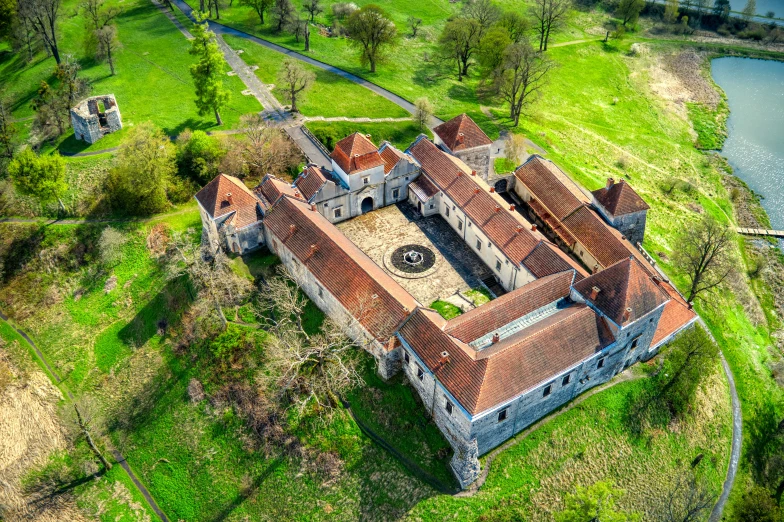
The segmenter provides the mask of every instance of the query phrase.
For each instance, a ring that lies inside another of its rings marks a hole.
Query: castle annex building
[[[401,370],[418,393],[427,411],[454,449],[451,467],[463,488],[479,475],[479,457],[579,394],[606,381],[634,363],[652,358],[662,346],[698,318],[670,283],[664,280],[636,247],[643,238],[648,205],[626,182],[609,180],[605,187],[592,193],[584,191],[551,162],[535,154],[516,170],[507,194],[501,195],[486,183],[491,141],[468,116],[462,115],[435,128],[435,142],[422,135],[404,152],[385,142],[377,148],[367,136],[356,133],[340,141],[333,152],[331,172],[309,164],[292,185],[268,174],[253,191],[238,179],[220,174],[196,195],[209,247],[243,254],[264,245],[278,255],[303,290],[318,307],[345,326],[346,334],[375,357],[381,377],[388,378]],[[337,228],[334,224],[393,204],[402,204],[424,219],[441,219],[492,277],[497,298],[448,321],[416,299],[401,283],[400,274],[381,267]]]

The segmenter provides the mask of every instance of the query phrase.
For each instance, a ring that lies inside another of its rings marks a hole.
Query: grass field
[[[331,122],[311,121],[306,124],[307,128],[331,151],[339,140],[355,132],[359,132],[363,134],[369,134],[372,142],[378,146],[383,141],[388,141],[401,150],[406,150],[421,133],[425,133],[428,137],[432,137],[432,133],[427,129],[420,130],[414,122],[386,122],[366,123],[344,122]]]
[[[109,1],[107,5],[120,5],[123,10],[117,21],[119,38],[122,45],[116,56],[116,76],[110,76],[108,64],[98,63],[84,52],[84,17],[78,10],[78,0],[64,0],[61,9],[63,16],[59,26],[61,55],[72,55],[82,66],[82,76],[90,82],[92,95],[110,93],[115,94],[125,127],[146,121],[152,121],[170,135],[175,135],[186,128],[210,130],[235,127],[241,115],[262,109],[255,98],[243,96],[241,92],[245,88],[240,79],[234,76],[225,76],[224,83],[231,93],[229,105],[223,112],[224,125],[217,128],[212,115],[198,116],[194,101],[195,93],[188,66],[195,60],[188,52],[190,44],[166,16],[151,3],[145,0]],[[29,65],[9,50],[6,43],[0,48],[0,81],[4,98],[11,105],[13,117],[24,120],[25,136],[29,131],[29,124],[33,113],[30,103],[34,97],[41,81],[51,81],[55,62],[41,51]],[[73,138],[73,134],[70,130],[63,138],[59,146],[65,152],[91,151],[116,146],[123,132],[110,135],[90,146]]]

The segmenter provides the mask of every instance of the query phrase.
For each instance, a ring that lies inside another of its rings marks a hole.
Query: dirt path
[[[0,218],[0,224],[27,224],[56,225],[76,225],[91,224],[114,223],[129,223],[136,222],[141,223],[157,221],[169,217],[189,213],[194,213],[198,212],[195,208],[191,209],[190,208],[162,214],[158,214],[147,218],[122,218],[90,219],[58,219],[50,220],[38,218]]]

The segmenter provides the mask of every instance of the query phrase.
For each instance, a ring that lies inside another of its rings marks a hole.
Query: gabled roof
[[[364,171],[382,165],[385,163],[378,151],[378,148],[364,135],[356,132],[337,142],[331,157],[342,170],[347,174],[351,174],[355,172]]]
[[[318,282],[342,304],[369,333],[382,342],[386,342],[406,316],[418,306],[417,301],[324,217],[305,202],[284,195],[275,205],[264,221],[267,228],[296,258],[315,278]]]
[[[603,220],[598,217],[592,210],[585,206],[582,206],[563,220],[562,224],[574,238],[581,243],[588,252],[605,268],[631,255],[629,250],[620,239],[613,234]]]
[[[400,329],[399,334],[416,353],[457,401],[472,415],[488,410],[513,398],[575,365],[613,342],[612,334],[604,321],[585,305],[574,304],[556,312],[484,350],[477,350],[449,334],[449,323],[432,310],[417,309]],[[443,351],[449,354],[449,361],[441,365]]]
[[[583,202],[574,195],[560,179],[548,168],[546,160],[537,155],[533,155],[515,171],[515,177],[526,186],[529,192],[558,220],[562,220],[581,206]]]
[[[523,261],[524,266],[536,277],[540,278],[566,271],[575,271],[575,281],[578,281],[589,275],[586,271],[559,248],[548,241],[542,241]]]
[[[198,192],[195,197],[208,214],[214,219],[234,212],[232,225],[238,228],[242,228],[259,220],[256,209],[260,201],[244,183],[236,177],[219,174]]]
[[[310,201],[313,196],[317,194],[327,181],[326,177],[319,166],[314,164],[309,164],[297,178],[294,183],[306,200]]]
[[[601,204],[608,212],[614,216],[623,215],[645,210],[650,208],[646,202],[637,194],[631,186],[622,179],[615,184],[611,177],[608,181],[607,186],[592,192],[597,202]]]
[[[254,189],[258,192],[273,206],[277,200],[284,195],[288,195],[296,198],[303,199],[299,189],[293,187],[291,183],[284,181],[270,174],[266,174],[259,186]]]
[[[667,282],[663,281],[659,284],[663,290],[670,297],[670,301],[666,304],[651,343],[652,349],[672,335],[697,320],[697,315],[689,306],[685,299]]]
[[[627,258],[575,284],[573,288],[615,323],[620,326],[633,322],[667,302],[669,298],[652,279],[651,273],[647,272],[637,259],[630,255]],[[599,292],[595,299],[591,299],[592,287],[597,287]],[[627,308],[631,310],[630,315],[626,321],[622,319]]]
[[[379,149],[379,153],[384,161],[384,171],[386,175],[397,165],[400,160],[404,158],[404,153],[387,142],[384,142]]]
[[[497,329],[546,305],[568,296],[573,278],[573,271],[568,271],[539,279],[476,308],[453,319],[448,322],[445,331],[454,337],[464,342],[469,343]]]
[[[420,139],[409,149],[412,156],[420,163],[423,172],[436,187],[447,195],[496,246],[509,260],[519,266],[524,258],[536,247],[541,239],[530,232],[530,225],[520,217],[513,217],[502,202],[497,200],[475,181],[476,178],[455,162],[445,153],[427,139]]]
[[[434,128],[433,131],[452,152],[457,152],[463,150],[481,146],[491,145],[492,141],[476,124],[471,118],[464,113]]]

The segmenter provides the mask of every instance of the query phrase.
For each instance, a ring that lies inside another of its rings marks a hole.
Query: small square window
[[[395,199],[397,199],[399,196],[399,189],[393,189],[392,193],[392,197]]]
[[[458,230],[462,231],[463,229],[463,222],[460,220],[458,220]]]
[[[411,363],[410,362],[410,356],[408,352],[404,350],[404,359],[407,364]]]
[[[552,385],[547,385],[543,390],[543,397],[546,397],[550,395],[552,390]]]
[[[445,402],[445,408],[448,414],[451,415],[453,411],[453,406],[451,402],[447,399]]]
[[[417,376],[420,381],[423,381],[424,379],[424,372],[422,368],[418,365],[417,366]]]
[[[481,251],[482,244],[481,240],[477,239],[476,244],[476,249],[479,251]]]
[[[568,374],[564,376],[562,380],[562,386],[566,386],[567,385],[571,382],[571,374]]]
[[[489,240],[487,244],[488,248],[492,248],[492,244]]]
[[[328,208],[329,204],[330,203],[326,202],[324,204],[323,202],[323,207],[326,208]]]
[[[602,358],[600,358],[597,364],[597,369],[600,369],[604,367],[605,359],[603,356]]]
[[[507,419],[507,413],[508,409],[506,408],[505,408],[498,412],[498,422],[501,422]]]
[[[342,210],[339,206],[338,208],[335,208],[333,213],[335,218],[340,218],[342,215]]]
[[[407,182],[409,180],[409,176],[406,176],[405,179]]]
[[[369,177],[365,177],[364,179],[363,177],[363,183],[364,185],[368,185],[369,183]]]
[[[501,261],[497,259],[496,261],[496,265],[495,267],[497,271],[500,271],[502,267],[502,265]]]
[[[433,209],[434,208],[434,204],[432,202],[429,206],[430,209]]]

